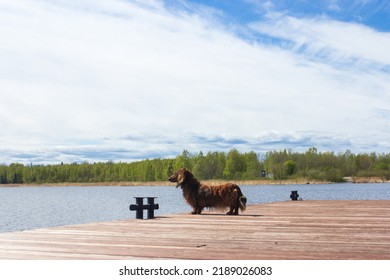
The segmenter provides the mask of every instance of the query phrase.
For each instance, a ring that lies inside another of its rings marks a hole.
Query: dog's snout
[[[167,179],[171,182],[176,182],[176,180],[175,176],[171,176]]]

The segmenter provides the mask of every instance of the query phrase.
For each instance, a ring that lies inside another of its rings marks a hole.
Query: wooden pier
[[[111,259],[238,259],[298,260],[313,259],[353,259],[364,260],[377,259],[390,260],[390,201],[292,201],[252,205],[240,216],[228,216],[218,212],[207,212],[203,215],[193,215],[183,214],[160,216],[156,213],[156,220],[137,220],[132,218],[127,220],[58,227],[8,233],[0,233],[0,259],[39,259],[43,260],[54,259],[74,259],[78,260]],[[135,214],[129,212],[129,218]]]

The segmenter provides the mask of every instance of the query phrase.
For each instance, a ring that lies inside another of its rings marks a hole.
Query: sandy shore
[[[82,183],[77,182],[55,183],[29,184],[0,184],[0,187],[20,187],[43,186],[89,186],[121,186],[125,187],[134,186],[175,186],[174,184],[168,181],[155,181],[153,182],[104,182]],[[201,182],[211,185],[215,185],[222,184],[228,182],[233,182],[239,185],[279,185],[302,184],[330,184],[333,182],[319,181],[314,181],[301,178],[299,179],[277,180],[229,180],[231,181],[223,180],[206,180]],[[371,177],[367,178],[360,177],[358,178],[345,178],[346,182],[357,183],[390,183],[390,181],[387,181],[381,178],[375,178]]]
[[[121,186],[125,187],[130,186],[175,186],[175,184],[168,181],[155,181],[151,182],[103,182],[83,183],[75,182],[53,183],[29,184],[4,184],[0,185],[0,187],[15,187],[48,186],[46,187],[55,186],[117,186]],[[211,185],[217,185],[222,184],[227,182],[231,182],[235,183],[239,185],[276,185],[299,184],[325,184],[331,182],[317,182],[301,179],[297,180],[228,180],[205,180],[201,182]]]

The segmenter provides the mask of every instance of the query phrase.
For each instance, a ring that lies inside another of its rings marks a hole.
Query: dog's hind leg
[[[238,212],[239,206],[233,205],[234,206],[230,206],[230,210],[225,214],[227,215],[238,215]]]
[[[230,215],[238,215],[239,203],[239,196],[237,189],[234,189],[232,193],[232,197],[231,201],[232,201],[230,206],[230,210],[225,214]]]

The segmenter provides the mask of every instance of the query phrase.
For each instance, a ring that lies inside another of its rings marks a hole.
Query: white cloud
[[[294,42],[297,49],[304,45],[311,53],[310,57],[290,49],[247,42],[215,22],[209,11],[203,16],[198,8],[193,12],[165,8],[161,1],[3,1],[0,5],[0,127],[0,162],[24,161],[51,162],[85,160],[129,160],[152,156],[172,156],[184,149],[200,150],[229,149],[233,147],[262,151],[274,148],[303,148],[316,145],[325,149],[357,148],[370,151],[372,142],[379,143],[378,149],[388,149],[383,140],[389,138],[388,119],[382,116],[390,108],[388,74],[380,68],[390,63],[387,50],[389,34],[376,32],[362,26],[325,20],[301,20],[289,17],[251,26],[257,31]],[[324,51],[333,63],[311,59]],[[350,60],[355,59],[353,64],[335,65],[336,60]]]
[[[325,59],[331,59],[333,63],[337,61],[350,63],[356,61],[359,63],[365,63],[369,62],[374,63],[381,67],[390,65],[390,53],[387,51],[390,47],[390,34],[386,32],[379,32],[360,24],[335,21],[325,17],[319,18],[297,18],[283,15],[283,16],[272,17],[268,22],[253,23],[252,28],[257,31],[271,36],[291,41],[294,45],[294,49],[316,57],[321,57]]]
[[[328,4],[328,8],[333,11],[340,12],[342,9],[339,4],[338,1],[339,0],[330,0]]]

